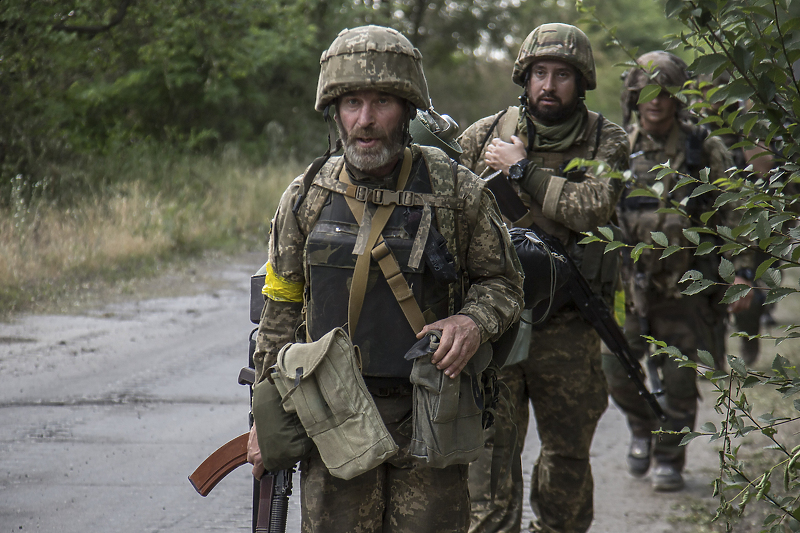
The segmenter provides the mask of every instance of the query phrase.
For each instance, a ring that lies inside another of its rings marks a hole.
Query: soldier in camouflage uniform
[[[687,270],[701,271],[706,279],[718,279],[719,256],[715,253],[695,256],[692,250],[681,250],[660,261],[661,250],[646,250],[637,262],[626,261],[623,268],[627,299],[625,331],[635,354],[643,358],[649,347],[639,335],[647,334],[677,347],[686,355],[694,358],[697,349],[707,350],[720,362],[724,352],[726,306],[718,303],[725,290],[710,290],[689,296],[680,293],[686,286],[677,284]],[[641,68],[634,68],[627,74],[621,100],[625,125],[635,111],[639,120],[630,127],[632,187],[654,184],[658,172],[652,167],[668,162],[676,171],[697,176],[702,168],[708,167],[710,182],[720,177],[732,164],[731,156],[720,138],[706,136],[703,130],[683,120],[682,104],[665,88],[680,89],[689,79],[686,64],[678,57],[663,51],[646,53],[637,60]],[[633,436],[627,459],[630,474],[643,477],[654,462],[651,480],[653,489],[659,491],[679,490],[683,485],[682,471],[685,461],[685,448],[679,445],[682,435],[664,435],[654,438],[650,432],[659,429],[679,431],[685,427],[694,428],[698,397],[695,371],[679,365],[667,356],[648,360],[648,372],[659,375],[665,394],[660,400],[670,420],[660,425],[618,362],[613,356],[604,355],[604,365],[612,398],[625,413]],[[694,187],[687,186],[670,193],[678,178],[674,174],[664,178],[664,196],[661,200],[645,196],[623,197],[618,206],[618,215],[627,243],[654,242],[650,232],[661,232],[671,245],[691,246],[682,231],[691,224],[681,215],[656,213],[659,207],[688,198]],[[714,197],[707,193],[688,200],[685,207],[695,217],[712,208]],[[641,88],[653,84],[662,85],[663,91],[651,102],[637,104]],[[730,223],[731,211],[726,207],[713,223]],[[750,302],[742,299],[732,306],[733,310]],[[737,276],[736,283],[748,283],[741,277]]]
[[[601,178],[591,169],[564,172],[565,165],[575,157],[603,162],[608,169],[626,169],[629,151],[626,135],[622,128],[586,108],[583,99],[585,91],[596,88],[595,67],[589,40],[579,28],[563,24],[545,24],[535,29],[523,42],[513,70],[512,80],[525,89],[521,105],[482,119],[468,128],[458,140],[464,150],[461,162],[478,174],[501,170],[530,211],[523,219],[506,222],[524,228],[533,223],[560,239],[595,290],[611,297],[619,276],[612,253],[604,258],[602,249],[591,249],[577,244],[583,233],[608,223],[623,187],[621,180]],[[479,461],[469,466],[473,532],[518,532],[521,528],[523,489],[521,455],[529,419],[529,401],[533,406],[542,447],[531,480],[531,505],[537,518],[529,526],[535,531],[574,533],[587,531],[593,518],[593,483],[589,454],[597,422],[607,406],[607,388],[601,365],[599,336],[571,303],[554,310],[534,328],[527,361],[504,368],[500,376],[503,386],[494,429],[488,432],[485,452]],[[510,475],[492,475],[499,465],[510,465]],[[506,441],[516,425],[516,443]]]
[[[410,144],[409,122],[418,109],[427,110],[430,104],[419,51],[403,36],[390,28],[368,26],[342,31],[322,56],[316,106],[327,118],[332,110],[344,148],[344,157],[331,157],[321,166],[307,190],[301,175],[284,192],[272,224],[265,288],[266,302],[260,323],[254,359],[258,381],[263,381],[280,348],[295,339],[295,330],[303,323],[309,340],[316,340],[336,326],[352,328],[351,337],[360,348],[363,377],[384,423],[401,451],[377,467],[348,481],[331,476],[317,452],[301,461],[302,525],[303,532],[381,532],[394,531],[439,532],[467,531],[469,520],[467,463],[432,469],[409,453],[412,409],[411,363],[402,356],[428,330],[442,330],[440,346],[431,359],[446,377],[455,378],[482,343],[498,338],[519,316],[522,299],[520,264],[492,197],[474,175],[437,149]],[[362,230],[372,234],[380,206],[393,205],[383,233],[427,323],[417,337],[381,271],[372,260],[358,325],[348,322],[348,290],[355,281],[356,248]],[[456,277],[448,283],[439,281],[425,261],[413,261],[415,237],[438,230],[446,238]],[[259,464],[256,438],[251,434],[250,454],[254,464]],[[351,201],[362,204],[365,215],[358,220],[351,211]],[[436,193],[449,188],[453,195]]]

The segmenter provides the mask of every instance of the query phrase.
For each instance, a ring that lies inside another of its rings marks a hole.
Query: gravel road
[[[99,303],[67,313],[18,316],[0,326],[0,532],[36,531],[65,533],[94,531],[147,532],[249,531],[252,479],[246,466],[234,471],[206,498],[199,497],[186,478],[214,448],[247,430],[248,390],[236,383],[237,372],[246,362],[247,337],[252,327],[248,318],[249,277],[260,265],[262,254],[246,254],[231,259],[207,261],[137,285],[132,295],[92,299]],[[632,479],[623,468],[629,433],[619,412],[611,405],[603,417],[592,448],[596,500],[593,533],[674,533],[687,530],[690,525],[675,519],[693,505],[711,497],[709,484],[717,465],[716,453],[706,442],[694,441],[690,446],[685,491],[672,494],[653,494],[648,479]],[[535,426],[531,424],[525,451],[525,473],[527,479],[538,450]],[[288,531],[299,531],[297,498],[292,499]],[[710,402],[706,400],[697,425],[710,419]]]

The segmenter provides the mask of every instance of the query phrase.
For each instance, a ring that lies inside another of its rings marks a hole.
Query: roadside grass
[[[285,186],[303,170],[299,164],[257,166],[249,163],[233,150],[216,157],[198,156],[176,156],[161,160],[151,155],[98,160],[88,169],[94,182],[107,184],[65,205],[35,197],[24,202],[12,197],[11,207],[0,210],[0,316],[38,309],[47,309],[60,300],[72,298],[95,282],[113,283],[154,274],[161,267],[212,251],[236,252],[265,245],[271,220]]]

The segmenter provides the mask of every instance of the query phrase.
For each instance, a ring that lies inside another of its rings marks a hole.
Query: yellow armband
[[[304,282],[293,282],[277,275],[274,271],[270,263],[266,263],[266,272],[262,294],[273,301],[284,302],[303,302],[303,296]]]

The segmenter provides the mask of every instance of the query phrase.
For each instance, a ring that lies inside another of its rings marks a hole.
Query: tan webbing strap
[[[498,137],[505,142],[510,143],[511,141],[511,137],[516,131],[517,124],[519,120],[520,114],[519,106],[510,106],[498,125]]]
[[[396,299],[415,334],[422,330],[426,323],[422,312],[414,297],[413,293],[400,270],[399,263],[389,248],[385,241],[381,238],[379,244],[373,248],[371,255],[378,263]]]
[[[357,259],[351,284],[348,307],[348,330],[351,338],[355,333],[365,294],[369,271],[371,255],[363,252]],[[395,206],[391,204],[379,206],[372,218],[370,231],[366,243],[366,249],[371,251],[377,242]],[[409,178],[412,162],[412,153],[406,148],[403,161],[397,183],[397,190],[403,190]],[[356,220],[360,220],[364,217],[365,204],[353,198],[344,196]],[[344,167],[338,177],[343,183],[351,184]]]

